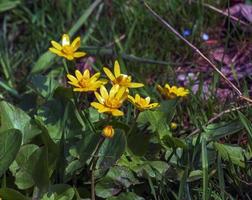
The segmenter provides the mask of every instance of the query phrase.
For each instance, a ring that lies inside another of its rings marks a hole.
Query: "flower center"
[[[63,46],[63,49],[62,49],[64,53],[69,54],[73,54],[74,52],[73,48],[71,47],[73,46],[67,45]]]
[[[83,88],[87,87],[88,85],[88,80],[83,78],[79,81],[79,85]]]
[[[122,104],[118,99],[114,98],[113,99],[109,98],[107,100],[106,98],[105,104],[107,107],[112,108],[116,108],[116,109],[121,107]]]
[[[121,85],[122,86],[127,86],[131,81],[131,77],[130,76],[124,75],[123,74],[121,75],[114,80],[114,83],[117,84]]]

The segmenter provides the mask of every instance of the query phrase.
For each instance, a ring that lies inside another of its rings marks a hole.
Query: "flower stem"
[[[98,158],[98,153],[100,149],[100,148],[105,140],[105,138],[104,137],[100,137],[100,139],[98,143],[97,144],[96,148],[95,148],[93,156],[91,162],[90,160],[91,166],[91,200],[95,200],[95,177],[94,173],[97,162],[99,157]]]

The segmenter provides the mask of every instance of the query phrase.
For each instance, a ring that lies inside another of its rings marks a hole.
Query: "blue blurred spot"
[[[191,31],[190,29],[184,29],[182,35],[185,37],[190,36],[192,32]]]

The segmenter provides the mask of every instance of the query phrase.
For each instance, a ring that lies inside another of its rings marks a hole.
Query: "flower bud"
[[[102,131],[102,135],[107,138],[111,138],[109,139],[113,138],[115,132],[112,126],[108,125],[109,126],[104,127]]]
[[[172,122],[170,125],[171,129],[175,130],[175,128],[176,130],[178,126],[177,123]]]

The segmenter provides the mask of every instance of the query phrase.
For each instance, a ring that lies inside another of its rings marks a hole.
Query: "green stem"
[[[95,177],[94,173],[97,162],[99,157],[98,158],[98,153],[100,149],[100,148],[105,140],[105,137],[102,136],[97,144],[97,145],[94,152],[93,156],[90,162],[91,166],[91,200],[95,200]]]
[[[63,59],[63,65],[66,73],[68,74],[69,72],[67,63],[65,59]]]
[[[128,130],[128,134],[127,136],[128,138],[134,129],[136,124],[137,124],[137,120],[139,116],[140,112],[139,110],[138,112],[136,112],[135,118],[134,118],[132,126],[131,125],[129,132]]]

